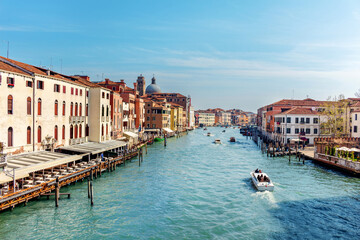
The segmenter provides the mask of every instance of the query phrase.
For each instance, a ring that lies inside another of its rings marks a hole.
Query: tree
[[[334,137],[341,137],[346,135],[348,130],[349,110],[349,100],[345,99],[344,95],[334,96],[333,98],[329,97],[327,102],[322,105],[320,114],[323,116],[323,120],[321,124],[321,134],[327,134],[331,135]]]

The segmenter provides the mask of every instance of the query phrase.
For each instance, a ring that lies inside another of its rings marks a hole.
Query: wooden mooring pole
[[[59,177],[56,177],[55,190],[55,207],[58,207],[59,205]]]

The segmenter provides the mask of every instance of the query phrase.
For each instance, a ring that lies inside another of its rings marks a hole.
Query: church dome
[[[161,89],[160,88],[156,83],[156,81],[155,77],[152,78],[152,82],[148,87],[147,85],[146,92],[144,93],[148,94],[161,93]]]

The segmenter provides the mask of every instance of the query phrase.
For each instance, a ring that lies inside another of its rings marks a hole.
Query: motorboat
[[[206,128],[203,129],[204,131],[208,129]]]
[[[215,139],[214,143],[217,144],[222,144],[220,139]]]
[[[253,183],[257,189],[257,190],[262,191],[272,191],[274,190],[274,186],[271,180],[266,173],[260,172],[258,172],[258,173],[254,171],[250,173],[252,180]],[[259,178],[262,176],[262,179]]]
[[[226,132],[226,130],[221,131],[224,132]]]
[[[235,137],[231,137],[230,140],[230,142],[236,142]]]
[[[208,131],[207,136],[211,136],[211,133],[209,132]]]

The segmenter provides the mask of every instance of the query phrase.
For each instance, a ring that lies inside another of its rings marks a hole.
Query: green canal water
[[[58,209],[54,207],[54,200],[43,199],[30,202],[27,207],[17,207],[12,211],[7,211],[0,214],[0,239],[231,239],[360,239],[360,180],[329,169],[324,168],[309,161],[304,164],[295,161],[290,163],[284,158],[268,158],[262,154],[253,142],[240,135],[237,129],[228,129],[222,134],[222,128],[209,128],[208,131],[198,129],[179,139],[168,139],[168,145],[165,149],[162,143],[156,143],[150,147],[140,168],[136,160],[123,167],[118,167],[116,172],[108,173],[94,181],[94,206],[91,208],[87,193],[87,186],[86,182],[63,188],[61,191],[71,193],[71,199],[61,198]],[[275,192],[257,192],[252,185],[249,172],[259,167],[269,174],[275,185]],[[224,144],[218,146],[211,142],[216,138],[220,138]],[[227,142],[231,136],[236,137],[237,143]],[[209,130],[213,134],[209,137],[205,136]]]

